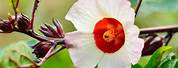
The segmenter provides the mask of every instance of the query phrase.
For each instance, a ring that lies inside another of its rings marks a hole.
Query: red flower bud
[[[8,21],[0,21],[0,32],[3,33],[8,33],[13,32],[13,25]]]
[[[56,28],[54,28],[50,26],[45,24],[44,28],[42,25],[40,30],[45,36],[49,37],[58,38],[64,38],[64,32],[62,26],[58,20],[54,19],[53,20],[53,24],[54,24]]]
[[[52,43],[45,41],[41,41],[43,42],[40,42],[35,45],[33,46],[35,47],[31,47],[34,49],[33,53],[35,54],[37,58],[41,58],[44,57],[52,46]]]
[[[21,13],[18,17],[17,22],[17,27],[19,30],[20,31],[27,31],[31,29],[32,29],[32,25],[30,19],[26,16],[22,14]]]
[[[153,54],[156,50],[162,46],[163,46],[163,38],[155,34],[153,34],[149,36],[145,39],[144,47],[142,53],[143,56],[149,55]]]
[[[65,33],[62,26],[59,21],[60,20],[54,19],[53,20],[53,24],[55,25],[58,35],[60,38],[64,38],[64,33]]]

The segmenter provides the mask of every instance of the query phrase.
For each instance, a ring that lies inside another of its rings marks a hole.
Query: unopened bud
[[[41,26],[41,29],[40,30],[43,34],[44,35],[48,37],[59,38],[64,38],[64,32],[62,26],[58,20],[57,19],[53,19],[53,24],[54,24],[56,28],[54,28],[49,25],[45,24],[45,26]]]
[[[37,58],[41,58],[44,57],[52,46],[52,43],[45,41],[41,42],[40,42],[36,44],[33,48],[34,49],[33,53],[35,54]]]
[[[13,25],[8,21],[0,21],[0,32],[3,33],[8,33],[13,32]]]
[[[17,20],[17,27],[19,30],[20,31],[26,31],[32,29],[32,25],[30,19],[26,16],[22,14],[20,15],[19,16]]]
[[[53,23],[55,26],[57,31],[55,32],[57,32],[59,37],[62,38],[64,38],[65,34],[64,36],[65,33],[61,24],[59,20],[57,19],[53,19]]]
[[[163,38],[155,34],[148,36],[145,40],[144,47],[142,53],[143,56],[150,55],[152,54],[159,48],[163,45]]]

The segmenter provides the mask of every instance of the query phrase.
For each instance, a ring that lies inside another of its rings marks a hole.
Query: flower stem
[[[166,36],[165,37],[165,42],[166,40],[165,45],[167,46],[170,41],[175,33],[176,32],[168,32]]]
[[[23,32],[26,34],[40,41],[48,41],[48,39],[46,37],[40,36],[34,32],[32,31],[26,31],[28,32]]]
[[[19,0],[17,0],[16,4],[16,8],[18,8],[19,4]]]
[[[48,42],[56,43],[56,42],[60,44],[63,44],[64,43],[64,39],[62,38],[53,38],[42,36],[41,36],[37,34],[33,31],[31,30],[23,32],[18,30],[19,29],[15,29],[13,30],[27,35],[31,37],[40,41],[50,41]]]
[[[136,17],[140,7],[141,6],[142,0],[138,0],[138,3],[135,10],[135,17]]]
[[[66,48],[63,46],[60,48],[58,48],[50,54],[48,58],[52,56],[61,51]]]
[[[164,26],[158,27],[144,28],[140,29],[140,34],[154,33],[168,32],[174,32],[174,33],[178,32],[178,25],[173,25],[169,26]]]
[[[34,3],[32,13],[32,17],[31,21],[32,27],[33,29],[33,24],[35,17],[35,13],[37,9],[39,1],[40,0],[35,0]],[[32,29],[32,31],[33,31],[33,30]]]

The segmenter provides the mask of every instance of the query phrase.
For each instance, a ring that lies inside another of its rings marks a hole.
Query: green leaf
[[[29,40],[31,41],[27,41],[27,45],[29,46],[33,46],[39,42],[36,40]]]
[[[12,44],[8,46],[2,50],[1,49],[0,56],[0,60],[1,58],[0,62],[0,66],[3,68],[17,68],[15,67],[20,66],[25,64],[29,64],[33,62],[33,60],[32,49],[25,43],[27,42],[18,42],[13,44]]]
[[[178,59],[176,59],[176,57],[175,53],[171,52],[172,53],[166,54],[168,55],[164,58],[163,59],[159,65],[158,68],[174,68],[174,66],[175,66]]]
[[[47,60],[41,67],[42,68],[75,68],[71,60],[67,49],[65,49],[61,51]]]
[[[174,67],[174,68],[178,67],[178,61],[177,61],[175,66]]]
[[[173,48],[170,46],[164,46],[155,51],[149,61],[145,67],[146,68],[156,68],[159,64],[161,61],[161,57],[162,59],[163,54]]]
[[[176,64],[175,60],[169,60],[164,63],[160,65],[162,66],[158,67],[159,68],[174,68],[175,64]],[[176,61],[177,61],[177,60],[176,59]]]
[[[30,59],[22,55],[21,54],[20,60],[20,64],[23,65],[29,65],[34,62]]]
[[[134,64],[136,65],[132,65],[132,68],[144,68],[139,64]]]
[[[138,64],[139,64],[143,67],[145,67],[145,66],[149,61],[151,57],[152,56],[142,56],[139,61]]]

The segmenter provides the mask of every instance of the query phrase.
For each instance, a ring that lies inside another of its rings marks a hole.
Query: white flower
[[[134,21],[135,17],[134,9],[131,8],[130,3],[128,0],[78,0],[71,8],[66,16],[66,19],[71,21],[74,25],[76,27],[77,31],[66,34],[66,42],[72,44],[72,46],[69,50],[70,56],[74,64],[77,68],[94,68],[97,64],[99,68],[130,68],[132,64],[136,64],[141,56],[141,52],[143,48],[144,44],[144,42],[142,39],[138,38],[139,32],[139,31],[138,27],[134,25]]]

